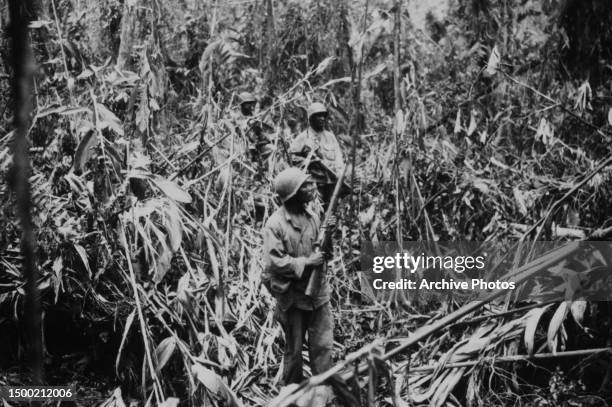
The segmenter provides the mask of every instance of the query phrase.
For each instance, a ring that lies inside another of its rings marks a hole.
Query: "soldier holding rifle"
[[[315,181],[325,207],[328,205],[340,171],[344,167],[342,152],[336,136],[326,128],[328,113],[327,108],[321,103],[311,103],[307,110],[308,122],[308,128],[298,135],[290,145],[289,152],[291,156],[292,164],[308,171]]]
[[[263,256],[264,269],[262,279],[264,284],[277,300],[275,316],[283,328],[285,339],[283,380],[284,384],[297,383],[303,380],[302,348],[306,332],[308,332],[308,346],[312,373],[317,374],[328,370],[332,364],[333,330],[334,324],[330,306],[330,287],[325,275],[325,259],[331,245],[328,231],[335,223],[335,218],[332,213],[339,194],[337,187],[322,225],[321,214],[316,212],[311,204],[315,196],[316,188],[310,176],[300,169],[292,167],[286,169],[277,175],[274,181],[274,189],[282,204],[271,216],[264,227],[263,234],[264,239]]]

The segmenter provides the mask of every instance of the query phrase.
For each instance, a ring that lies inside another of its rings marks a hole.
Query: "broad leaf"
[[[124,346],[131,326],[134,320],[136,312],[135,308],[127,317],[119,348],[117,352],[117,355],[115,364],[115,368],[117,373],[119,372],[119,365],[122,352]]]
[[[325,70],[329,67],[331,63],[335,58],[335,57],[330,56],[321,61],[314,71],[315,76],[316,75],[320,75],[325,72]]]
[[[476,117],[475,116],[474,111],[471,112],[471,113],[469,125],[467,131],[467,133],[468,137],[472,135],[476,129],[477,127]]]
[[[78,244],[74,244],[75,249],[77,252],[90,278],[92,274],[89,263],[86,250],[82,246]]]
[[[218,398],[225,401],[224,405],[230,407],[241,407],[242,404],[234,393],[218,374],[198,363],[192,365],[192,372],[196,379],[205,386],[208,391]]]
[[[456,134],[460,133],[462,129],[461,120],[461,111],[457,109],[457,113],[454,128],[454,134]]]
[[[584,315],[586,311],[588,304],[585,300],[575,300],[577,301],[572,301],[570,308],[571,313],[574,319],[578,325],[582,326],[582,322],[584,318]]]
[[[549,349],[553,354],[557,353],[557,348],[559,335],[563,327],[563,323],[565,319],[568,312],[568,302],[564,300],[559,306],[555,312],[551,320],[548,328],[547,337],[547,344]]]
[[[96,104],[98,115],[98,128],[108,128],[114,131],[117,135],[124,136],[123,126],[117,116],[102,104]]]
[[[167,363],[176,349],[176,341],[174,337],[170,336],[161,341],[155,350],[156,371],[158,374],[161,370]]]
[[[492,76],[496,73],[499,67],[500,59],[500,54],[497,46],[494,46],[493,50],[491,52],[485,71],[487,75]]]
[[[178,202],[185,203],[191,203],[192,199],[190,195],[176,184],[172,181],[158,177],[151,180],[165,195],[174,200]]]
[[[178,407],[179,403],[179,399],[174,397],[170,397],[160,404],[159,403],[159,407]]]
[[[74,169],[79,172],[83,172],[86,164],[89,160],[93,154],[94,150],[93,149],[97,143],[97,139],[95,131],[91,130],[85,134],[78,146],[75,153],[73,163],[74,161]]]
[[[534,351],[535,335],[539,321],[540,321],[541,317],[545,312],[552,304],[545,305],[546,306],[530,310],[526,317],[527,319],[525,324],[524,341],[525,346],[529,355],[532,355]]]

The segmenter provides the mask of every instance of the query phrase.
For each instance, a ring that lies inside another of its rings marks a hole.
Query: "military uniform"
[[[227,119],[219,121],[219,125],[225,127],[227,131],[234,133],[228,136],[213,149],[213,155],[218,166],[230,157],[230,153],[233,149],[233,154],[242,159],[248,149],[248,137],[247,139],[249,121],[251,118],[252,110],[246,115],[241,111],[232,111]],[[243,104],[250,104],[254,105],[257,101],[253,94],[246,92],[242,92],[238,97],[240,109],[242,110]]]
[[[256,163],[260,174],[268,170],[269,166],[268,162],[273,152],[273,146],[271,142],[264,133],[264,126],[271,128],[272,127],[259,121],[255,121],[252,119],[248,119],[243,125],[242,130],[248,144],[248,150],[250,154],[250,158],[252,162]]]
[[[260,174],[267,168],[266,161],[269,156],[271,151],[270,142],[262,133],[257,121],[253,119],[252,110],[245,113],[242,111],[243,105],[249,103],[254,107],[257,100],[250,92],[243,92],[238,97],[240,104],[240,111],[235,111],[231,112],[228,118],[219,122],[219,125],[224,126],[226,131],[233,133],[220,142],[213,150],[213,157],[216,165],[221,165],[233,155],[237,161],[245,162],[247,158],[256,163]],[[219,189],[228,182],[230,171],[229,164],[220,170],[217,185]]]
[[[275,316],[282,326],[285,336],[284,362],[283,380],[285,384],[300,382],[303,378],[302,349],[306,332],[308,332],[308,345],[312,374],[317,374],[327,370],[332,366],[333,332],[333,319],[330,306],[330,288],[327,279],[322,279],[312,296],[306,296],[305,291],[314,266],[306,266],[306,259],[313,253],[321,222],[320,214],[308,207],[303,213],[292,213],[283,205],[272,214],[264,228],[263,263],[264,267],[262,279],[277,301]],[[292,168],[283,172],[289,172],[298,169]]]
[[[341,148],[335,136],[332,132],[325,130],[318,132],[309,127],[298,135],[292,142],[288,151],[293,155],[294,162],[299,165],[308,165],[307,161],[319,160],[328,168],[337,174],[341,171],[344,165]],[[318,183],[334,184],[335,180],[328,172],[317,170],[316,166],[308,171]]]
[[[344,166],[342,151],[339,143],[333,132],[326,130],[316,131],[310,126],[298,135],[292,142],[289,148],[292,164],[304,169],[314,178],[323,201],[327,205],[331,197],[337,179]],[[328,114],[326,109],[321,103],[313,103],[309,108],[308,115],[309,119],[316,114]],[[324,165],[318,165],[319,162]]]

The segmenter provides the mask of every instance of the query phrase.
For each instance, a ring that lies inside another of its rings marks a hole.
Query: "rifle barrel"
[[[342,188],[347,166],[346,164],[337,180],[333,193],[317,238],[316,246],[315,250],[320,250],[321,245],[324,243],[327,233],[328,224],[329,220],[333,214]],[[321,272],[317,267],[311,274],[305,292],[306,296],[312,296],[322,277]]]

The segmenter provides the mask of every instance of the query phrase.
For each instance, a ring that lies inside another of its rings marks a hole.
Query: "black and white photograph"
[[[0,406],[192,407],[601,407],[612,406],[612,3],[607,0],[0,0]]]

